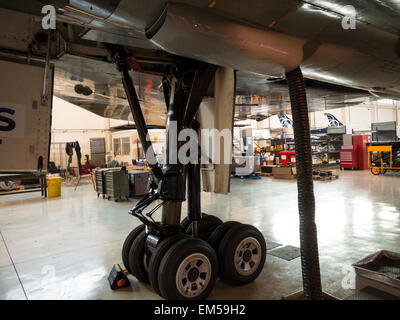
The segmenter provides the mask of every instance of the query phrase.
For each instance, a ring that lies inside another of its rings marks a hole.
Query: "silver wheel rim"
[[[237,247],[235,251],[234,259],[234,263],[236,270],[239,274],[244,276],[248,276],[254,273],[257,269],[260,264],[262,254],[261,250],[261,245],[258,240],[252,237],[247,237],[240,242]]]
[[[207,287],[210,281],[211,277],[212,268],[209,260],[206,255],[200,253],[196,253],[190,255],[183,260],[179,266],[176,275],[176,285],[178,290],[181,295],[188,298],[192,298],[201,295]]]

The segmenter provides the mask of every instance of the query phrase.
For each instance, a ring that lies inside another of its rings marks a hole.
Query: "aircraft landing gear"
[[[147,195],[128,212],[144,224],[132,230],[125,240],[122,251],[123,262],[128,271],[140,281],[149,282],[157,293],[167,299],[181,299],[190,300],[206,298],[211,292],[219,275],[226,282],[238,285],[248,283],[258,277],[264,265],[266,254],[266,247],[264,237],[256,228],[236,222],[222,222],[217,216],[201,214],[200,162],[187,164],[175,163],[170,159],[170,144],[180,146],[176,138],[171,138],[172,123],[176,123],[178,133],[186,127],[198,132],[199,124],[195,119],[198,108],[216,71],[216,67],[208,64],[185,60],[165,77],[163,83],[164,95],[168,113],[167,128],[166,164],[161,168],[158,163],[150,164],[152,171],[152,181]],[[109,45],[109,49],[120,72],[128,100],[142,146],[147,156],[152,150],[151,142],[146,140],[148,132],[132,80],[129,74],[129,63],[122,47]],[[187,217],[181,222],[181,205],[186,196],[187,188],[188,208]],[[151,216],[162,207],[162,220],[157,222]],[[151,210],[144,212],[153,202],[159,202]]]
[[[202,299],[208,296],[215,284],[215,279],[219,276],[223,282],[233,285],[243,285],[254,281],[262,271],[267,253],[265,239],[258,229],[252,226],[233,221],[229,221],[218,225],[208,237],[206,232],[196,237],[192,237],[191,234],[180,232],[169,236],[159,241],[156,247],[151,249],[151,255],[147,254],[144,243],[148,236],[142,225],[133,230],[128,236],[124,244],[123,257],[124,264],[129,272],[139,280],[146,283],[150,283],[155,292],[167,299]],[[129,258],[125,259],[128,246],[129,248]]]

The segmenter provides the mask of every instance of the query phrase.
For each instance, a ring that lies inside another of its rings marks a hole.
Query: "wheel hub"
[[[199,276],[199,274],[200,274],[198,269],[196,268],[192,268],[188,273],[188,278],[190,282],[192,282],[196,281]]]
[[[261,249],[261,245],[258,240],[253,237],[247,237],[240,242],[235,250],[234,263],[236,270],[239,274],[244,276],[248,276],[254,273],[257,269],[261,261],[262,254]]]
[[[211,263],[206,255],[200,253],[192,254],[184,259],[179,266],[176,275],[176,285],[178,290],[181,295],[188,298],[192,298],[197,296],[201,294],[207,287],[210,281],[211,277]]]
[[[250,250],[246,250],[243,254],[243,259],[245,262],[249,262],[251,260],[252,254]]]

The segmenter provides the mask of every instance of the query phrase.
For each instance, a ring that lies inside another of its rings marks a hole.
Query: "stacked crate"
[[[129,195],[129,186],[128,175],[127,171],[122,169],[123,170],[109,170],[105,172],[105,193],[108,199],[112,198],[116,201],[124,197],[124,198],[128,199]]]
[[[105,173],[106,169],[97,169],[95,172],[95,181],[97,196],[98,196],[102,195],[103,197],[104,198],[106,194],[105,189]]]
[[[130,193],[130,197],[138,197],[143,196],[148,193],[149,181],[149,172],[145,171],[133,170],[128,172],[129,176]]]

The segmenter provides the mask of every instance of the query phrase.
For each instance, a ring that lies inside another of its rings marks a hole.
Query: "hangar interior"
[[[364,4],[362,9],[356,1],[285,0],[251,1],[246,5],[227,1],[155,1],[145,5],[140,1],[33,1],[0,1],[0,300],[91,299],[156,300],[160,299],[263,300],[321,300],[400,299],[400,202],[399,198],[400,144],[400,73],[399,6],[388,0]]]

